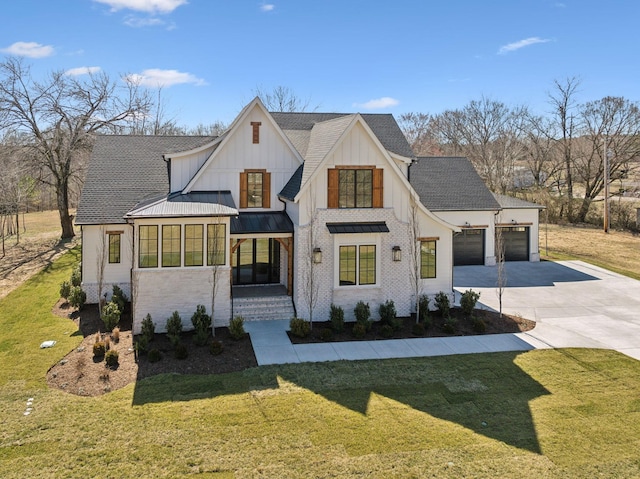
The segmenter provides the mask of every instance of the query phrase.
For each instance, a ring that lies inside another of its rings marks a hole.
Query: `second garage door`
[[[503,237],[505,249],[505,261],[529,261],[529,227],[516,226],[518,227],[500,227]]]
[[[453,253],[455,266],[464,265],[484,265],[484,259],[485,229],[464,229],[459,233],[455,233],[453,240]]]

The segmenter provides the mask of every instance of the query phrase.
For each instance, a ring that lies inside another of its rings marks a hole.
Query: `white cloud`
[[[499,50],[497,54],[504,54],[535,44],[542,43],[546,43],[552,40],[548,39],[544,39],[537,37],[530,37],[525,39],[502,46]]]
[[[205,81],[189,73],[180,72],[176,70],[148,69],[141,73],[128,75],[127,79],[132,81],[140,85],[155,88],[164,87],[168,87],[179,84],[193,84],[197,86],[203,86],[208,84]]]
[[[54,48],[49,45],[44,45],[34,42],[16,42],[0,51],[13,55],[34,58],[41,58],[50,56],[54,54]]]
[[[93,0],[96,2],[110,6],[112,11],[117,11],[125,9],[150,13],[170,13],[178,7],[187,3],[187,0]]]
[[[275,7],[275,5],[273,4],[262,4],[260,8],[262,10],[260,11],[266,12],[273,11]]]
[[[354,103],[353,106],[369,110],[374,109],[382,109],[391,107],[395,106],[399,104],[399,100],[389,97],[383,97],[378,99],[373,99],[365,103]]]
[[[96,73],[100,71],[101,69],[100,67],[96,66],[86,67],[88,66],[81,66],[83,67],[78,67],[70,69],[65,72],[66,75],[73,76],[77,76]]]
[[[138,28],[145,27],[160,26],[165,25],[165,21],[159,18],[155,17],[149,17],[145,18],[137,17],[133,15],[128,15],[125,19],[123,23],[130,27]]]

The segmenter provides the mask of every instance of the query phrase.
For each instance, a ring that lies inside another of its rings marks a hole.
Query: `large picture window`
[[[204,243],[203,234],[203,225],[185,225],[185,242],[184,265],[187,266],[203,266],[203,247]]]
[[[376,245],[346,245],[339,247],[339,283],[342,286],[357,285],[371,285],[376,284]]]
[[[339,172],[339,189],[338,208],[368,208],[372,207],[373,177],[372,170],[366,169],[341,169]]]
[[[420,248],[420,277],[423,279],[432,278],[436,277],[436,240],[428,240],[426,241],[421,241]]]
[[[139,227],[139,255],[138,262],[140,268],[149,268],[158,266],[158,226],[143,225]]]
[[[224,265],[226,262],[226,225],[224,224],[209,224],[207,228],[207,265],[211,266],[214,265]]]
[[[121,253],[121,233],[108,233],[109,255],[109,263],[120,263],[121,261],[120,253]]]
[[[181,264],[181,229],[180,225],[162,225],[162,267],[179,267]]]

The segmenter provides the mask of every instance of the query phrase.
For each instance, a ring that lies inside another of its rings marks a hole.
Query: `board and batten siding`
[[[236,206],[240,207],[240,173],[246,170],[265,170],[270,173],[271,202],[269,210],[283,210],[283,204],[276,200],[278,194],[289,180],[300,164],[295,154],[260,108],[256,106],[236,129],[215,152],[213,160],[201,174],[192,186],[191,191],[207,191],[230,190]],[[252,135],[253,130],[252,121],[261,123],[260,128],[259,143],[254,144]]]

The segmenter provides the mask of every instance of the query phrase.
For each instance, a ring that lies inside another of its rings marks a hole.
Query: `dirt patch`
[[[498,312],[477,310],[473,313],[477,320],[481,320],[484,326],[484,331],[479,331],[473,321],[469,318],[465,318],[460,308],[451,308],[451,316],[455,322],[455,332],[447,332],[444,319],[435,313],[431,315],[431,325],[419,331],[415,330],[415,319],[407,317],[398,319],[400,328],[391,332],[383,329],[383,324],[379,321],[371,323],[371,328],[363,337],[355,337],[353,331],[354,323],[346,323],[343,332],[332,331],[331,322],[314,322],[310,336],[303,338],[298,337],[288,333],[292,343],[297,344],[324,342],[328,341],[335,342],[365,340],[403,339],[421,337],[444,337],[489,334],[514,333],[528,331],[535,327],[536,322],[517,316],[503,314],[501,318]]]
[[[55,314],[69,319],[75,323],[84,338],[81,344],[50,369],[47,374],[47,381],[49,385],[73,394],[85,396],[97,396],[123,387],[138,380],[162,373],[193,374],[217,374],[234,372],[257,366],[257,362],[248,336],[239,341],[232,340],[227,328],[216,328],[216,339],[223,344],[223,353],[214,356],[210,352],[208,346],[198,346],[194,344],[190,333],[182,334],[182,341],[188,349],[188,358],[180,360],[175,358],[172,347],[164,334],[156,334],[148,349],[157,349],[162,357],[160,361],[153,363],[149,361],[147,355],[140,355],[137,359],[133,346],[130,314],[126,311],[120,323],[120,338],[118,342],[111,339],[111,347],[119,353],[119,365],[115,368],[106,367],[104,359],[94,360],[93,353],[93,345],[98,335],[102,339],[108,337],[98,313],[97,305],[88,305],[79,312],[69,306],[66,301],[60,300],[52,310]]]
[[[5,256],[0,259],[0,299],[6,296],[25,281],[44,268],[48,266],[60,256],[78,243],[76,238],[69,241],[61,241],[59,233],[49,232],[51,233],[43,233],[23,239],[19,244],[15,244],[13,238],[10,244],[5,245]]]

